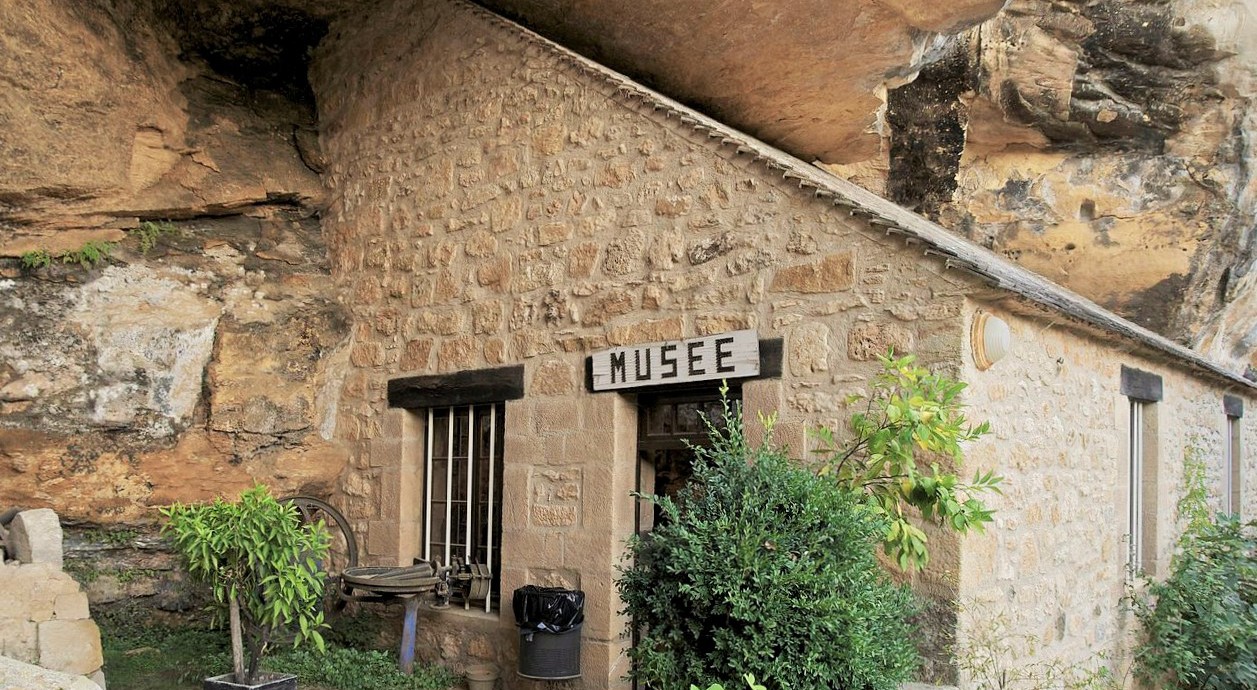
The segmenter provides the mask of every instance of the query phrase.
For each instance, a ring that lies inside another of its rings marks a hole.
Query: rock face
[[[69,521],[102,522],[152,520],[148,506],[235,492],[261,478],[281,492],[327,493],[345,461],[332,437],[337,391],[333,370],[347,355],[349,328],[330,281],[319,217],[324,202],[312,96],[304,76],[306,53],[324,32],[326,7],[291,8],[281,3],[237,3],[225,13],[215,3],[83,2],[20,0],[0,6],[0,154],[7,162],[0,171],[0,420],[0,505],[53,506]],[[21,258],[41,255],[51,264],[24,268]]]
[[[893,198],[1150,328],[1193,345],[1240,371],[1253,364],[1257,314],[1253,307],[1254,220],[1257,213],[1257,182],[1250,171],[1257,149],[1252,134],[1257,123],[1250,105],[1257,82],[1257,2],[1048,2],[1016,0],[997,17],[950,40],[941,59],[923,69],[916,81],[891,92],[889,99],[890,149],[888,192]]]

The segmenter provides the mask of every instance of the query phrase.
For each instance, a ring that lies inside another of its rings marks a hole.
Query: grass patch
[[[101,630],[106,676],[111,690],[199,690],[203,678],[229,672],[231,664],[227,631],[198,627],[153,626],[138,614],[102,617],[98,620]],[[302,690],[443,690],[459,683],[460,677],[442,667],[417,664],[413,676],[398,672],[396,653],[339,646],[333,643],[324,655],[308,649],[279,648],[266,657],[262,666],[269,670],[297,674]]]
[[[398,669],[396,655],[382,651],[330,647],[324,655],[308,649],[284,650],[269,657],[262,665],[269,670],[298,674],[300,686],[341,690],[444,690],[459,681],[460,677],[442,667],[417,664],[413,675],[402,674]]]

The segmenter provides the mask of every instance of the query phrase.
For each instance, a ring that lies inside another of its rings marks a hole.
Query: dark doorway
[[[693,446],[706,447],[709,439],[707,420],[718,426],[723,425],[723,408],[719,390],[712,388],[641,395],[638,400],[639,416],[637,489],[640,493],[674,497],[686,484],[691,476],[694,457]],[[651,531],[661,518],[661,510],[651,502],[640,500],[636,520],[636,530],[639,534]],[[731,387],[728,395],[731,405],[740,402],[740,389]]]

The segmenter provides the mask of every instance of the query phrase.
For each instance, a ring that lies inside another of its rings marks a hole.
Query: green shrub
[[[37,249],[23,253],[20,258],[20,263],[23,269],[31,271],[50,266],[53,262],[53,258],[50,252],[46,249]]]
[[[179,231],[175,225],[168,221],[157,222],[153,221],[141,221],[132,233],[137,237],[139,251],[145,255],[155,247],[163,237],[178,235]]]
[[[1257,687],[1257,521],[1244,525],[1236,516],[1220,515],[1213,521],[1201,519],[1205,509],[1204,472],[1202,463],[1188,455],[1187,492],[1179,504],[1179,515],[1188,520],[1188,526],[1179,540],[1168,577],[1162,582],[1149,581],[1143,593],[1133,598],[1134,606],[1144,637],[1135,653],[1136,675],[1151,687],[1191,690],[1215,690]]]
[[[667,497],[647,496],[661,507],[665,517],[649,536],[629,539],[630,565],[622,569],[617,585],[641,640],[630,652],[635,677],[657,690],[682,690],[695,681],[735,686],[743,673],[751,673],[773,688],[804,690],[839,688],[879,690],[893,688],[909,677],[917,662],[906,619],[914,608],[908,591],[889,582],[873,555],[884,525],[861,496],[790,462],[783,451],[770,444],[751,448],[744,438],[740,411],[725,405],[724,426],[710,425],[712,447],[696,450],[693,477],[674,502]],[[764,424],[770,436],[772,419]]]

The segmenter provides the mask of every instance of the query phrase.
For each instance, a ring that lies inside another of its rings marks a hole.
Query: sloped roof
[[[864,218],[873,226],[923,246],[925,254],[937,256],[949,268],[961,270],[985,280],[991,287],[1043,311],[1063,315],[1076,324],[1104,334],[1117,336],[1148,354],[1231,385],[1254,391],[1257,384],[1208,360],[1195,351],[1121,317],[1087,299],[980,246],[958,236],[940,226],[888,200],[694,110],[611,69],[578,54],[510,20],[464,0],[452,0],[546,51],[587,76],[602,81],[627,103],[661,113],[666,121],[675,118],[676,127],[706,136],[710,146],[738,156],[746,156],[772,174],[778,174],[834,204],[835,208]]]

